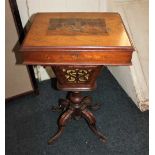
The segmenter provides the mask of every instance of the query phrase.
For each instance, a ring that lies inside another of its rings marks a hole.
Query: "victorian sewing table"
[[[59,107],[62,111],[62,115],[59,119],[58,124],[59,128],[55,135],[48,141],[49,144],[53,143],[62,133],[67,122],[72,118],[78,119],[81,117],[85,118],[91,130],[104,142],[106,141],[106,137],[96,129],[96,122],[95,118],[88,108],[93,107],[91,97],[87,96],[83,97],[80,92],[83,91],[89,91],[96,88],[96,79],[104,65],[130,65],[132,56],[133,48],[126,31],[120,16],[118,13],[37,13],[34,18],[33,22],[20,49],[22,54],[23,64],[30,65],[36,65],[51,66],[56,76],[58,89],[65,91],[69,91],[69,94],[66,99],[59,99]]]

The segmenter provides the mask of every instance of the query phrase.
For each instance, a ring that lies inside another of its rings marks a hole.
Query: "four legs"
[[[97,132],[96,125],[96,120],[93,114],[89,111],[85,109],[85,110],[82,111],[82,115],[86,120],[90,128],[99,139],[104,143],[108,140],[107,139],[103,134],[98,131]]]
[[[48,144],[51,144],[55,142],[62,134],[66,125],[71,118],[78,118],[82,117],[87,121],[88,125],[95,135],[104,143],[106,142],[107,138],[101,133],[96,129],[96,120],[94,116],[91,112],[86,109],[89,108],[92,106],[92,101],[91,97],[88,96],[84,97],[83,98],[79,92],[72,92],[69,96],[69,98],[67,99],[60,99],[59,102],[59,106],[54,109],[58,109],[54,111],[60,111],[60,109],[63,113],[59,119],[58,122],[58,130],[52,137],[48,142]]]
[[[51,144],[55,142],[62,134],[64,130],[64,128],[67,123],[71,118],[72,115],[74,111],[69,109],[69,110],[66,111],[60,118],[58,122],[58,125],[59,129],[58,130],[50,140],[49,138],[48,144]]]

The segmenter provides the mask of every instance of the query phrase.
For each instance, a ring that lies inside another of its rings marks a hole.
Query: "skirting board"
[[[36,91],[32,90],[30,91],[29,91],[16,95],[5,99],[5,103],[7,103],[14,100],[15,99],[28,95],[33,94],[35,94],[35,92]]]

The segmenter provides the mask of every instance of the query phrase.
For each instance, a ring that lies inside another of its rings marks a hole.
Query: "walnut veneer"
[[[30,29],[20,49],[23,60],[23,64],[34,65],[50,65],[53,69],[57,78],[57,86],[59,90],[69,91],[69,94],[66,99],[60,99],[58,107],[53,109],[54,110],[62,111],[62,115],[59,119],[58,123],[59,127],[58,132],[47,142],[50,144],[54,142],[62,133],[67,122],[72,118],[78,119],[81,117],[85,118],[91,130],[104,142],[106,141],[106,137],[96,129],[96,121],[94,115],[87,109],[90,108],[95,109],[96,105],[92,105],[92,100],[90,96],[83,97],[80,92],[83,91],[92,90],[96,88],[96,80],[103,66],[108,65],[131,65],[132,51],[134,50],[122,20],[118,13],[75,13],[37,13]]]

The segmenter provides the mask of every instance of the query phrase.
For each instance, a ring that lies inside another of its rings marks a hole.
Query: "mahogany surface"
[[[88,125],[90,128],[99,139],[104,143],[108,140],[107,139],[102,133],[97,130],[96,125],[96,120],[94,116],[87,108],[89,107],[93,107],[92,101],[91,97],[87,96],[83,97],[80,92],[70,92],[67,98],[68,99],[63,99],[59,100],[59,109],[63,110],[62,111],[62,114],[60,118],[58,120],[58,125],[59,127],[57,132],[49,139],[48,144],[52,144],[60,137],[64,130],[64,128],[70,120],[72,118],[78,120],[82,117],[87,121]]]
[[[98,65],[129,65],[131,62],[133,47],[128,36],[121,18],[118,13],[39,13],[35,15],[34,20],[30,29],[28,33],[20,50],[23,55],[23,64],[31,64],[54,65],[64,64],[68,65],[72,64],[81,65],[91,64]]]
[[[47,143],[51,144],[56,141],[62,133],[67,122],[72,118],[78,119],[82,117],[85,118],[90,128],[102,142],[106,142],[106,137],[97,130],[95,117],[87,108],[97,109],[97,106],[92,104],[92,98],[87,96],[83,97],[80,93],[80,91],[86,91],[96,89],[96,80],[103,66],[108,65],[130,65],[131,63],[132,53],[134,49],[128,35],[121,18],[118,13],[84,13],[37,13],[34,18],[32,25],[20,49],[21,55],[22,53],[23,64],[30,65],[34,64],[39,65],[48,65],[52,67],[57,79],[57,88],[64,91],[70,91],[69,96],[65,99],[60,99],[58,107],[52,109],[55,111],[62,111],[62,114],[58,122],[58,130],[56,133]]]
[[[66,91],[83,91],[94,90],[96,87],[96,79],[100,72],[102,68],[102,66],[94,66],[90,65],[82,66],[78,65],[68,66],[64,65],[61,65],[57,66],[52,66],[54,72],[57,78],[57,85],[58,89]]]

